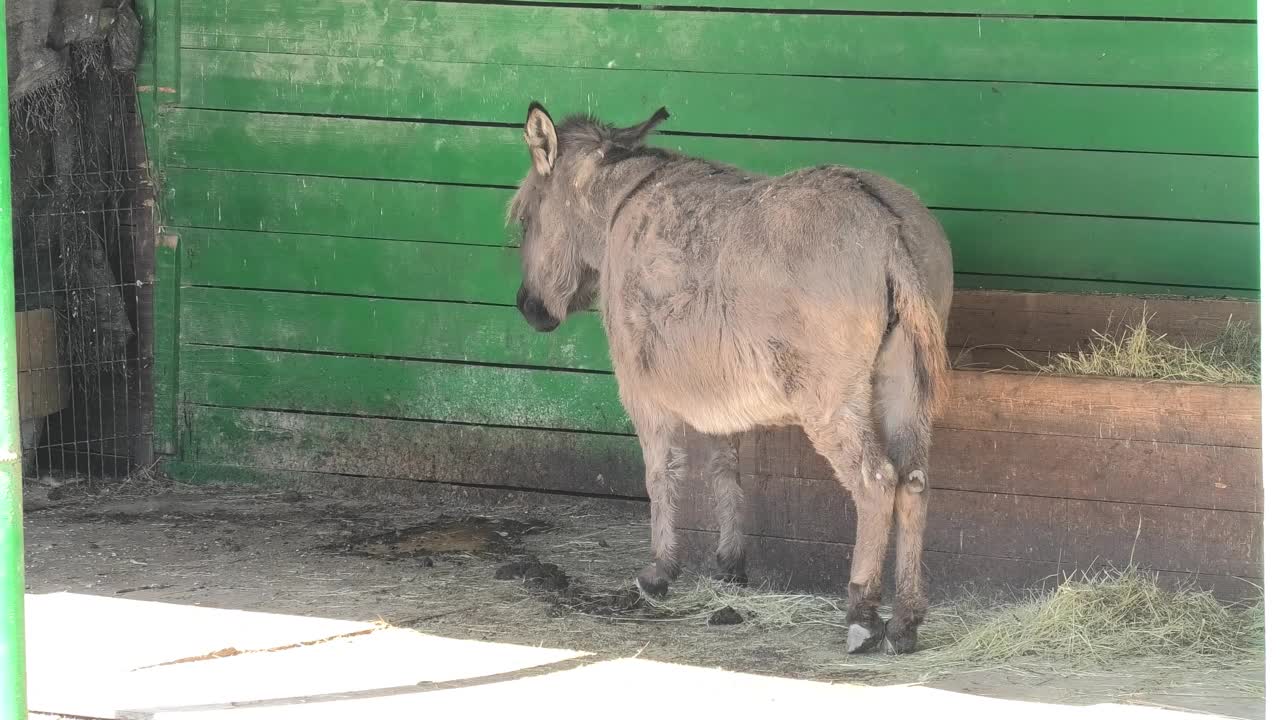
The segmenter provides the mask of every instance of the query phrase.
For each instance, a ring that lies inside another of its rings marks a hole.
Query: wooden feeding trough
[[[1190,579],[1228,599],[1255,595],[1262,572],[1260,395],[1258,387],[1047,375],[1015,370],[954,370],[952,399],[935,432],[931,497],[925,563],[935,590],[962,584],[1032,586],[1087,566],[1138,564],[1172,581]],[[848,496],[799,428],[774,428],[748,433],[741,444],[740,473],[748,500],[749,568],[753,578],[804,589],[838,591],[846,583],[856,514]],[[954,345],[976,340],[1019,348],[1024,356],[1074,349],[1095,328],[1144,312],[1142,299],[992,293],[958,294],[949,334]],[[1239,302],[1147,301],[1153,329],[1194,343],[1214,336],[1228,316],[1256,323],[1257,306]],[[690,562],[714,556],[716,525],[709,485],[696,475],[682,503],[681,526]],[[997,366],[1018,358],[984,347],[983,363]]]

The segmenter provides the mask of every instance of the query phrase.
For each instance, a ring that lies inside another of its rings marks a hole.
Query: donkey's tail
[[[920,271],[907,249],[904,239],[900,237],[892,246],[888,266],[887,278],[890,284],[890,293],[899,324],[913,345],[917,397],[931,420],[939,415],[946,403],[950,373],[943,322],[931,303],[929,291],[921,276]]]

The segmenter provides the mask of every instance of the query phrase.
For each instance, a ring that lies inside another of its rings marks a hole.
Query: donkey
[[[551,332],[570,314],[599,303],[620,395],[641,443],[650,505],[653,562],[635,580],[643,593],[661,597],[679,573],[674,522],[679,488],[686,475],[685,427],[716,439],[710,467],[720,531],[717,558],[720,578],[745,583],[743,493],[738,480],[738,436],[757,426],[800,425],[853,497],[858,515],[848,594],[847,651],[912,652],[927,608],[921,561],[929,482],[928,460],[933,420],[944,400],[949,369],[944,332],[953,292],[951,249],[940,225],[911,190],[866,171],[833,166],[803,169],[775,178],[645,145],[646,136],[668,117],[665,107],[641,124],[621,129],[585,115],[568,116],[558,127],[541,104],[532,103],[523,128],[533,165],[512,200],[507,217],[522,226],[522,280],[515,302],[535,330]],[[887,625],[878,613],[887,544],[897,520],[896,595],[892,619]]]

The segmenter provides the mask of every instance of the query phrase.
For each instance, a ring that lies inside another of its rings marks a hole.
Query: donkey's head
[[[640,148],[650,131],[669,116],[664,107],[642,124],[618,129],[586,116],[570,116],[558,128],[542,105],[533,102],[529,108],[523,134],[531,156],[532,166],[509,207],[508,220],[518,220],[522,229],[523,280],[515,302],[531,326],[542,332],[554,330],[570,313],[588,308],[596,297],[599,270],[609,217],[602,205],[608,201],[608,191],[599,187],[600,171]]]

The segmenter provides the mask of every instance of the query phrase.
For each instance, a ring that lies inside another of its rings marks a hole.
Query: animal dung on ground
[[[744,620],[743,616],[734,608],[726,606],[716,611],[709,616],[707,623],[712,626],[731,625],[743,624]]]

